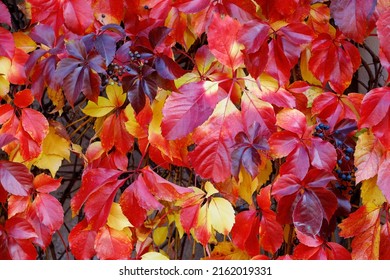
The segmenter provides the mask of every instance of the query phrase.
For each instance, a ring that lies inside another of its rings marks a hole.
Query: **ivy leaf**
[[[182,85],[177,92],[172,92],[166,101],[163,110],[164,117],[161,126],[163,136],[168,140],[173,140],[181,138],[189,134],[197,127],[205,122],[212,113],[219,100],[220,91],[217,83],[208,81],[202,81]]]
[[[124,14],[123,3],[119,2],[115,0],[95,0],[92,2],[92,6],[94,13],[95,17],[100,23],[104,25],[109,24],[121,24],[119,23],[123,20]]]
[[[374,88],[364,96],[361,107],[361,118],[359,122],[359,128],[372,127],[373,133],[386,148],[390,148],[390,141],[387,136],[386,132],[388,129],[390,121],[390,87]]]
[[[0,182],[2,187],[8,192],[15,195],[24,196],[28,195],[33,186],[33,175],[29,171],[29,170],[24,164],[18,163],[1,160],[0,163]]]
[[[0,23],[4,23],[10,26],[12,25],[11,20],[11,16],[6,5],[4,3],[0,2]]]
[[[243,56],[241,52],[242,46],[238,41],[238,33],[240,29],[240,23],[236,20],[226,15],[223,19],[218,13],[214,13],[212,20],[209,27],[208,34],[208,41],[210,50],[219,61],[226,66],[231,68],[235,70],[242,65],[243,61]]]
[[[63,223],[63,215],[64,217],[62,206],[60,202],[50,194],[42,193],[38,193],[33,202],[31,206],[34,212],[36,212],[38,217],[43,225],[47,226],[52,233],[53,233],[60,229]]]
[[[60,187],[62,179],[55,179],[50,176],[45,174],[46,173],[42,173],[35,177],[33,181],[33,185],[35,190],[41,193],[48,193],[52,192],[56,190]]]
[[[96,253],[98,258],[103,260],[124,259],[130,259],[131,253],[133,249],[131,238],[123,231],[121,231],[105,226],[98,231],[95,242],[95,247]]]
[[[60,61],[56,70],[56,80],[58,85],[61,85],[63,80],[63,86],[66,97],[69,103],[73,106],[82,91],[89,101],[90,100],[96,103],[98,100],[98,96],[100,92],[99,86],[101,81],[99,76],[97,73],[105,73],[105,63],[103,58],[99,55],[93,52],[87,52],[86,47],[82,41],[69,41],[66,46],[68,52],[70,56]]]
[[[128,98],[134,110],[137,114],[145,107],[146,99],[146,95],[151,103],[155,99],[157,92],[157,72],[151,67],[145,64],[139,71],[134,69],[131,71],[136,73],[127,76],[122,79],[124,92],[127,92]]]
[[[337,1],[332,1],[330,7],[331,15],[334,19],[336,24],[345,35],[349,38],[359,43],[363,43],[364,40],[370,33],[375,26],[375,18],[374,14],[377,1],[373,0],[365,1],[367,0],[352,0],[348,1],[342,0],[335,0]]]
[[[17,140],[12,134],[5,133],[1,133],[3,134],[0,134],[0,149],[5,146],[14,141]]]
[[[379,259],[380,237],[381,230],[380,219],[380,207],[371,205],[362,206],[339,224],[339,228],[341,229],[340,236],[345,238],[354,237],[352,241],[352,259],[370,259],[372,260]]]
[[[295,175],[291,174],[283,175],[277,179],[273,185],[272,194],[276,199],[278,203],[277,210],[277,220],[284,224],[294,223],[295,227],[304,234],[311,236],[317,235],[321,228],[324,219],[329,222],[336,210],[338,205],[336,196],[329,190],[326,187],[330,181],[335,180],[334,174],[318,169],[311,169],[303,180],[298,179]]]
[[[147,211],[155,210],[160,211],[163,209],[163,205],[158,200],[172,202],[181,198],[187,193],[191,192],[193,190],[183,188],[168,181],[158,175],[148,167],[145,167],[137,178],[122,194],[119,202],[125,216],[129,219],[130,223],[136,227],[142,226],[147,216]]]
[[[91,258],[97,254],[94,248],[95,240],[97,235],[96,231],[90,229],[87,221],[84,219],[74,226],[70,232],[68,237],[70,249],[75,258],[81,260],[87,260]]]
[[[334,91],[341,94],[350,84],[352,79],[353,73],[357,70],[360,65],[360,55],[356,47],[351,44],[350,42],[345,40],[342,35],[338,32],[333,39],[330,34],[325,33],[321,33],[317,38],[313,40],[311,47],[311,57],[309,61],[309,69],[317,79],[321,81],[324,86],[329,82],[330,85]]]
[[[117,114],[113,114],[108,117],[104,120],[102,130],[100,134],[103,149],[108,152],[114,147],[121,153],[124,154],[128,153],[133,147],[134,139],[132,135],[130,135],[126,128],[125,124],[128,120],[123,109]]]
[[[112,203],[110,212],[107,221],[107,225],[111,228],[116,230],[121,231],[125,228],[129,227],[133,227],[129,221],[123,213],[120,204],[113,202],[115,203]]]
[[[387,9],[387,10],[380,14],[376,24],[377,24],[377,30],[379,42],[379,56],[381,63],[385,68],[389,73],[390,71],[390,48],[388,47],[388,43],[390,39],[390,36],[388,31],[388,27],[390,24],[390,9]],[[387,82],[389,81],[390,77],[390,75],[387,80]]]
[[[216,182],[221,182],[227,179],[231,173],[231,148],[234,143],[234,138],[233,131],[238,131],[242,130],[242,125],[239,112],[229,98],[225,98],[218,103],[214,111],[207,121],[199,127],[195,129],[193,136],[194,141],[196,144],[195,150],[189,154],[190,160],[197,174],[198,174],[204,178],[211,178]]]
[[[364,132],[359,136],[355,150],[354,159],[354,163],[358,170],[355,173],[357,183],[371,178],[375,176],[378,172],[379,165],[383,154],[383,148],[380,144],[378,140],[372,133],[368,132]]]
[[[15,45],[13,37],[11,32],[6,29],[2,27],[0,27],[0,56],[4,56],[10,59],[11,59],[14,57],[15,49]]]

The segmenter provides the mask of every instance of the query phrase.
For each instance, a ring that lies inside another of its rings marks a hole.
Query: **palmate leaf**
[[[336,196],[329,190],[326,187],[330,181],[335,180],[334,174],[318,169],[311,169],[303,180],[298,179],[295,175],[291,174],[283,175],[274,182],[272,190],[272,194],[276,199],[278,203],[277,210],[277,218],[281,223],[286,224],[293,223],[296,228],[303,233],[310,236],[314,236],[318,234],[321,228],[324,219],[329,222],[336,210],[338,205]]]
[[[376,88],[367,93],[364,97],[362,102],[361,111],[361,118],[359,122],[359,127],[362,128],[367,127],[371,127],[374,134],[384,146],[388,149],[390,148],[390,141],[388,136],[387,138],[387,132],[390,126],[390,87],[383,87],[381,88]]]
[[[25,165],[18,163],[1,160],[0,163],[0,182],[2,187],[7,191],[12,194],[22,196],[27,196],[32,188],[33,186],[33,176]]]
[[[97,257],[102,260],[125,259],[130,259],[133,248],[133,244],[131,238],[125,231],[121,231],[105,226],[98,231],[95,242],[95,248]]]
[[[243,56],[240,50],[244,47],[237,40],[240,23],[229,16],[226,16],[222,19],[220,14],[214,13],[212,21],[209,27],[208,37],[208,41],[210,50],[214,55],[221,63],[234,70],[238,68],[243,62]]]
[[[58,86],[62,85],[68,102],[73,106],[81,92],[90,100],[96,103],[100,92],[100,78],[97,73],[105,73],[105,66],[104,59],[99,55],[92,51],[88,53],[86,47],[82,41],[69,41],[66,46],[69,56],[70,57],[65,58],[60,61],[56,70],[56,79]]]
[[[375,26],[375,18],[376,18],[374,14],[377,1],[375,0],[336,0],[332,1],[330,7],[331,15],[334,19],[336,24],[344,34],[349,38],[359,43],[363,43],[364,40],[370,33]]]
[[[357,48],[348,41],[347,41],[338,30],[334,38],[329,33],[323,33],[313,40],[311,47],[311,57],[309,61],[309,69],[320,82],[325,86],[328,81],[330,85],[335,92],[341,94],[350,84],[352,79],[353,73],[357,70],[360,65],[361,58]]]
[[[63,28],[64,24],[72,32],[80,35],[84,34],[87,29],[93,22],[93,14],[91,6],[91,0],[64,0],[66,1],[51,0],[43,2],[38,0],[29,0],[29,3],[33,6],[31,7],[32,13],[32,23],[41,22],[52,26],[57,35]]]
[[[219,97],[220,90],[219,89],[218,83],[207,81],[201,81],[183,85],[178,90],[178,92],[173,92],[166,100],[163,110],[164,117],[161,126],[163,136],[168,140],[172,140],[181,138],[187,135],[197,127],[205,122],[212,113],[220,98]]]
[[[380,214],[381,208],[372,204],[362,206],[339,224],[339,228],[341,229],[340,236],[345,238],[350,237],[354,237],[352,241],[352,259],[370,259],[372,260],[379,259],[379,253],[381,233]]]
[[[119,202],[121,206],[123,213],[128,219],[132,225],[136,227],[141,226],[147,217],[147,211],[154,210],[158,211],[163,209],[163,205],[158,200],[172,202],[181,198],[187,193],[193,192],[192,190],[181,187],[166,180],[158,175],[149,167],[145,167],[137,178],[122,194]]]
[[[196,172],[198,174],[204,178],[211,178],[216,182],[221,182],[227,179],[231,173],[231,152],[234,142],[234,131],[242,131],[242,125],[239,112],[229,98],[225,98],[218,103],[214,111],[207,121],[199,127],[195,129],[193,136],[194,141],[196,145],[195,150],[189,154],[190,161]]]
[[[10,26],[11,26],[11,16],[6,5],[4,3],[0,2],[0,23],[5,23]]]
[[[276,252],[282,244],[283,240],[283,230],[281,225],[276,219],[276,213],[270,209],[271,205],[271,189],[270,186],[262,189],[256,199],[260,210],[252,210],[252,209],[238,213],[235,218],[235,223],[231,231],[233,243],[239,248],[246,251],[249,255],[254,256],[258,255],[260,252],[260,248],[272,253]]]

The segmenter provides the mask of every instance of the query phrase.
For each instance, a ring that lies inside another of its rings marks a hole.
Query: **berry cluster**
[[[337,154],[337,164],[335,170],[334,169],[335,174],[339,180],[334,184],[335,188],[341,192],[346,191],[350,195],[354,194],[355,184],[355,175],[356,167],[354,167],[354,142],[345,135],[341,134],[337,130],[331,131],[329,125],[323,123],[319,123],[315,128],[313,135],[319,137],[324,140],[329,142],[335,147]]]

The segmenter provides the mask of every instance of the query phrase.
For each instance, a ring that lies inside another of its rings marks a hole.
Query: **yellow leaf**
[[[303,80],[304,80],[309,83],[315,85],[321,85],[321,83],[313,74],[309,69],[308,63],[311,56],[310,50],[307,47],[306,49],[302,51],[300,65],[301,72]]]
[[[386,200],[382,192],[377,185],[377,176],[374,177],[369,179],[362,182],[361,191],[361,195],[362,201],[364,205],[369,205],[367,204],[371,203],[377,206],[381,206]]]
[[[168,227],[166,226],[162,226],[164,227],[159,227],[155,229],[154,228],[153,235],[153,240],[156,245],[156,246],[160,246],[166,241],[168,234]]]
[[[258,185],[258,180],[256,177],[253,181],[251,175],[247,172],[245,168],[241,167],[239,175],[238,188],[238,192],[240,197],[243,199],[250,205],[252,204],[252,196],[253,192],[257,189]]]
[[[119,231],[123,230],[123,229],[128,227],[132,227],[132,225],[127,218],[123,213],[121,208],[119,204],[114,202],[111,207],[109,215],[107,221],[107,225]]]
[[[98,101],[99,102],[95,103],[89,100],[87,104],[82,110],[86,115],[94,117],[102,117],[108,114],[113,110],[115,109],[115,105],[108,99],[104,97],[100,96],[98,97]]]
[[[159,252],[149,252],[142,255],[141,258],[143,260],[169,260],[169,258],[165,253],[164,255],[161,251]]]
[[[50,88],[49,86],[47,89],[48,96],[49,98],[53,103],[56,107],[53,111],[53,113],[56,112],[62,113],[62,108],[64,107],[65,103],[65,99],[61,89],[57,90],[59,91]]]
[[[266,183],[269,179],[269,178],[273,171],[272,163],[271,160],[267,159],[265,155],[261,155],[262,164],[261,165],[259,169],[260,169],[259,175],[257,177],[257,188],[259,188]]]
[[[125,124],[126,129],[129,133],[130,134],[135,137],[141,139],[147,136],[147,132],[143,129],[137,121],[135,116],[135,112],[130,103],[129,105],[127,105],[124,111],[126,116],[128,120]]]
[[[106,89],[106,93],[109,100],[114,106],[118,108],[122,106],[124,103],[126,99],[126,95],[123,91],[122,87],[116,84],[112,84],[114,85],[108,85]]]
[[[1,57],[0,55],[0,75],[6,75],[8,74],[11,67],[11,61],[10,59],[6,57]]]
[[[54,127],[50,126],[48,134],[43,141],[42,146],[42,152],[38,158],[32,164],[42,169],[48,169],[51,173],[52,177],[55,177],[55,175],[62,163],[63,158],[70,162],[70,141],[64,138],[57,134]]]
[[[207,214],[208,214],[208,218],[213,228],[220,233],[225,234],[223,235],[228,235],[232,228],[235,220],[234,210],[230,202],[223,198],[219,197],[213,197],[210,202]]]
[[[0,98],[3,98],[8,94],[9,90],[10,83],[9,82],[6,78],[5,76],[0,74]],[[1,61],[0,63],[1,65]]]
[[[209,257],[203,258],[201,259],[204,260],[248,260],[252,258],[246,253],[247,252],[241,250],[235,246],[232,242],[224,241],[223,242],[219,242],[214,248]]]
[[[14,32],[13,35],[15,43],[15,47],[21,49],[26,53],[27,53],[31,52],[35,50],[37,46],[36,44],[29,36],[22,32]]]
[[[204,187],[207,194],[206,197],[207,198],[219,192],[212,184],[212,183],[208,181],[206,182]]]

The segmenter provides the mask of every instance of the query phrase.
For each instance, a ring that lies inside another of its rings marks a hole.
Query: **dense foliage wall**
[[[277,0],[175,0],[89,0],[5,1],[0,6],[0,259],[74,258],[79,259],[186,259],[190,258],[237,259],[390,259],[390,136],[390,91],[387,74],[390,69],[390,4],[388,0]],[[378,41],[379,50],[369,46],[367,39]],[[361,79],[363,71],[368,79]]]

